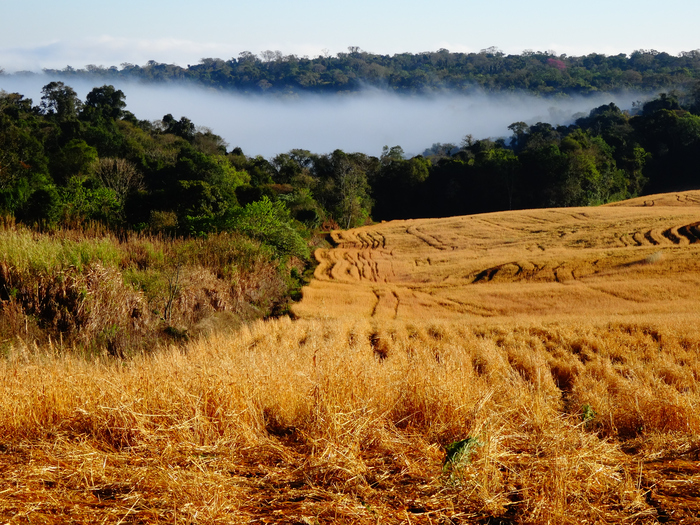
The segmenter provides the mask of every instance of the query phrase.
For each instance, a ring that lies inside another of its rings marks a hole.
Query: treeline
[[[568,126],[553,126],[544,122],[529,126],[521,121],[508,126],[512,134],[508,139],[478,140],[468,135],[460,145],[436,144],[426,152],[431,156],[403,159],[400,148],[386,149],[380,163],[382,167],[371,180],[372,194],[375,204],[372,215],[377,220],[384,219],[451,216],[512,209],[595,205],[646,194],[700,188],[700,88],[684,107],[676,97],[665,94],[643,105],[635,116],[611,104],[600,106]]]
[[[245,157],[239,149],[228,153],[223,139],[206,128],[198,129],[186,116],[176,120],[171,114],[156,122],[142,121],[126,110],[125,94],[111,86],[95,87],[82,102],[72,88],[60,82],[52,82],[42,89],[43,96],[39,105],[17,93],[0,95],[0,210],[27,224],[73,226],[97,221],[114,230],[129,230],[179,236],[200,236],[215,231],[240,231],[264,243],[279,257],[308,258],[309,252],[304,237],[308,230],[290,215],[289,209],[300,210],[304,205],[291,201],[289,208],[282,203],[283,188],[276,193],[264,159]]]
[[[612,56],[598,54],[576,57],[538,51],[526,51],[519,55],[507,55],[495,48],[485,49],[478,53],[452,53],[445,49],[434,52],[396,54],[392,56],[369,53],[350,46],[347,53],[329,54],[313,58],[285,55],[279,51],[264,51],[259,56],[249,52],[240,53],[238,57],[229,59],[205,58],[198,64],[185,67],[151,61],[142,66],[127,63],[107,68],[90,64],[83,69],[68,67],[61,70],[47,69],[46,73],[66,81],[77,77],[99,82],[122,80],[136,80],[149,82],[190,81],[208,87],[252,93],[297,93],[308,92],[325,93],[354,92],[372,86],[400,93],[420,93],[436,90],[505,92],[522,91],[545,95],[552,94],[576,95],[627,90],[646,92],[656,92],[689,85],[700,79],[700,50],[683,52],[676,56],[654,50],[637,50],[629,55],[623,54]]]
[[[457,215],[520,208],[594,205],[647,193],[700,188],[700,86],[681,100],[666,93],[640,107],[634,116],[612,104],[601,106],[569,126],[511,124],[511,138],[494,140],[465,137],[461,145],[436,144],[422,155],[407,159],[399,146],[385,147],[380,158],[337,150],[324,155],[296,149],[269,159],[246,155],[238,148],[231,148],[210,129],[196,127],[188,118],[165,115],[160,122],[142,121],[125,109],[125,93],[108,85],[93,89],[82,102],[73,89],[59,81],[45,85],[39,105],[17,93],[0,95],[0,211],[26,224],[71,225],[97,221],[112,229],[200,237],[215,232],[238,232],[268,246],[277,257],[305,259],[310,255],[305,239],[319,226],[349,228],[374,220]]]

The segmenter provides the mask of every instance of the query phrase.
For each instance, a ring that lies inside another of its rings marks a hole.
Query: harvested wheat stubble
[[[698,503],[692,493],[670,493],[658,460],[673,456],[691,466],[700,448],[692,438],[700,429],[696,407],[700,396],[700,333],[683,325],[698,318],[673,324],[666,321],[573,326],[569,323],[513,323],[508,326],[468,326],[457,322],[277,321],[259,322],[233,336],[215,336],[191,345],[185,353],[177,349],[120,363],[18,351],[3,362],[0,409],[2,479],[0,516],[12,523],[105,523],[199,522],[400,523],[470,523],[491,518],[526,523],[620,522],[623,518],[652,523],[683,501],[685,506]],[[471,461],[448,473],[443,469],[444,445],[472,435],[479,441]],[[683,472],[692,483],[698,471]],[[631,442],[635,451],[624,451],[622,444]]]

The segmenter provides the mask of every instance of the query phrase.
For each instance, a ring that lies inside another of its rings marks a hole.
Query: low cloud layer
[[[319,153],[327,153],[335,149],[379,155],[383,145],[400,145],[408,153],[417,154],[437,142],[459,143],[465,135],[470,134],[475,138],[504,137],[510,134],[507,127],[514,122],[565,124],[570,123],[575,113],[586,113],[598,106],[612,102],[625,109],[640,96],[631,94],[549,100],[526,95],[473,95],[437,94],[430,96],[400,96],[377,90],[368,90],[360,94],[340,96],[309,95],[290,98],[275,98],[268,96],[247,96],[192,87],[130,83],[115,83],[126,95],[127,108],[140,119],[157,120],[170,113],[176,118],[186,116],[197,125],[208,127],[221,136],[233,147],[240,146],[248,156],[261,154],[267,158],[297,147]],[[55,79],[42,75],[22,76],[0,76],[0,89],[24,94],[39,104],[42,86]],[[65,81],[83,98],[97,83]]]

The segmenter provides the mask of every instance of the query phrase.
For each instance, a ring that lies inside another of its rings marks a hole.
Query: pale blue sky
[[[3,0],[0,24],[0,66],[9,71],[95,64],[107,66],[128,62],[141,64],[150,59],[183,65],[196,62],[203,57],[229,58],[243,51],[281,50],[285,54],[317,56],[324,48],[334,55],[352,44],[370,52],[385,53],[431,51],[443,47],[453,51],[476,51],[494,45],[509,53],[519,53],[526,49],[547,50],[574,55],[596,52],[609,54],[630,53],[636,49],[655,49],[672,53],[700,48],[697,25],[700,15],[700,1],[668,0],[663,2],[616,0],[590,0],[583,2],[556,2],[545,0],[487,2],[467,0],[444,0],[438,3],[419,0],[357,0],[353,2],[328,0],[271,0],[245,1],[201,0],[197,2],[177,0],[122,0],[118,2],[99,2],[84,0],[33,0],[13,1]]]

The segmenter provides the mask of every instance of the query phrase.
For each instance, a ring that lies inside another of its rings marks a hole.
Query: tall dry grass
[[[238,326],[240,322],[269,314],[274,307],[285,300],[289,284],[288,271],[257,243],[233,234],[212,235],[206,239],[173,239],[160,236],[133,234],[116,235],[107,231],[63,230],[42,233],[8,223],[0,231],[0,347],[6,347],[19,338],[26,344],[57,344],[69,349],[76,347],[98,353],[106,348],[111,355],[124,356],[176,338],[183,338],[216,325]]]
[[[216,335],[180,348],[119,362],[103,358],[91,360],[17,346],[0,365],[0,432],[2,476],[0,515],[11,522],[198,523],[468,523],[501,520],[514,523],[655,522],[662,512],[649,502],[645,462],[654,459],[698,456],[700,421],[696,408],[700,399],[700,334],[695,325],[644,320],[636,324],[546,324],[534,322],[501,326],[438,322],[393,323],[298,321],[278,320],[253,323],[234,336]],[[444,465],[445,446],[468,437],[477,438],[470,461]]]
[[[699,218],[694,207],[647,206],[524,211],[431,221],[400,221],[333,234],[338,247],[319,251],[316,278],[294,310],[301,318],[251,322],[234,333],[209,331],[210,336],[119,360],[102,353],[65,353],[56,338],[5,338],[0,366],[0,519],[12,523],[621,523],[692,522],[700,513],[700,417]],[[29,307],[34,297],[50,297],[49,306],[69,300],[89,308],[66,310],[84,316],[88,341],[111,322],[99,305],[123,303],[127,289],[162,323],[165,291],[182,282],[169,325],[196,324],[217,308],[237,313],[237,296],[262,306],[280,281],[259,251],[231,247],[230,238],[169,243],[155,238],[102,239],[94,234],[87,244],[72,231],[39,238],[6,226],[0,237],[4,250],[1,324],[13,333],[49,330]],[[12,283],[26,276],[26,293]],[[240,269],[241,252],[252,258]],[[261,278],[271,289],[256,287]]]

